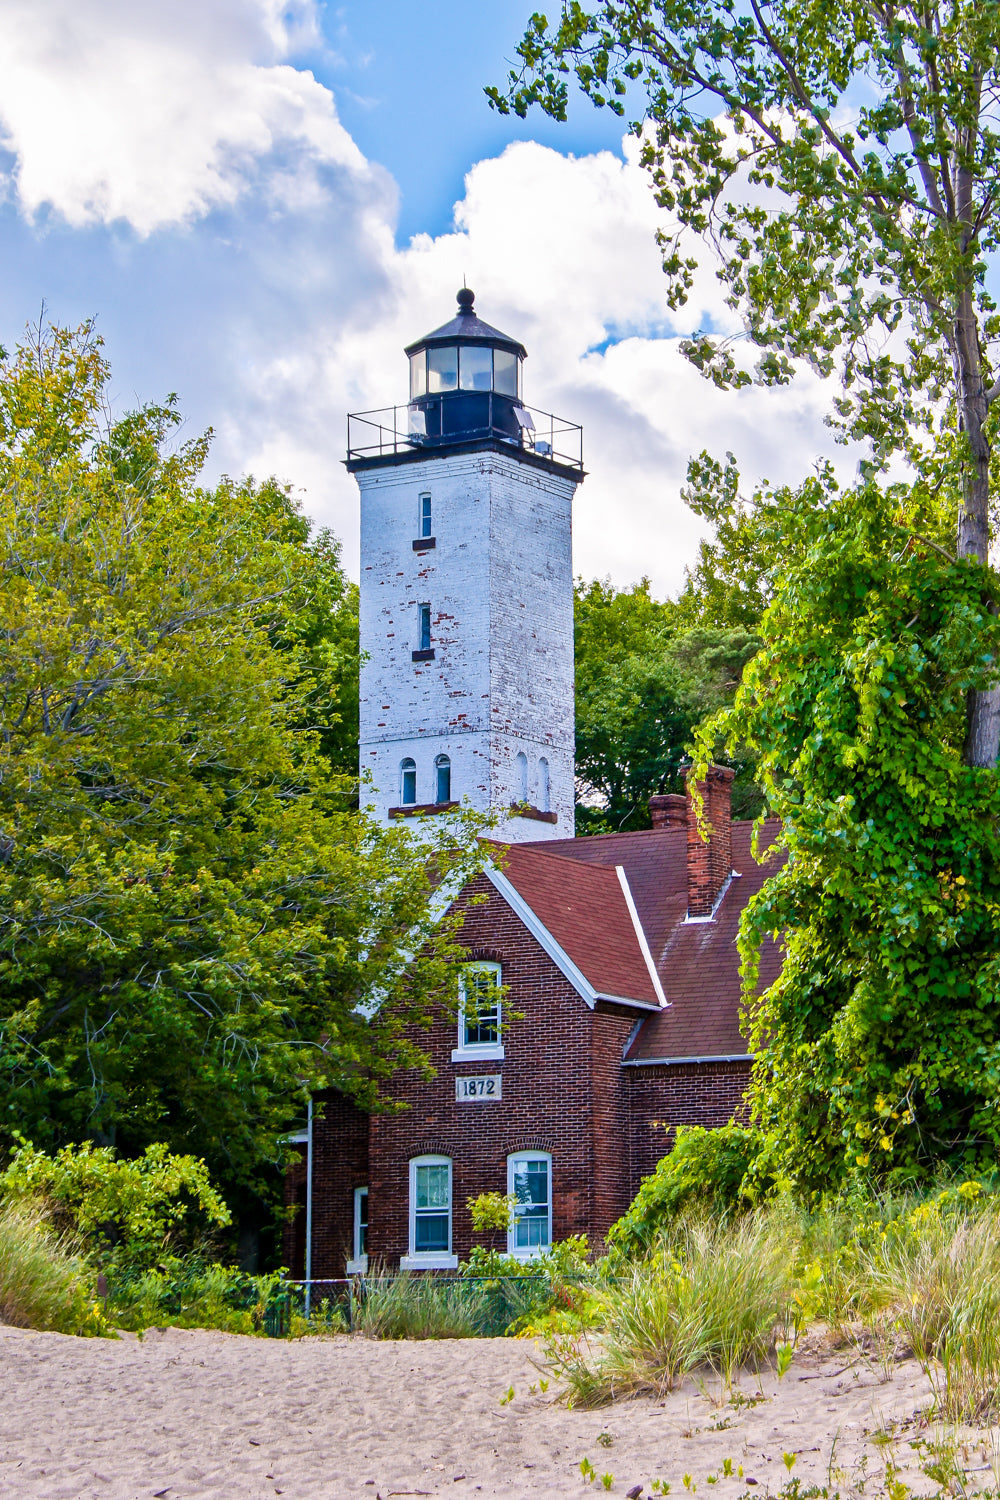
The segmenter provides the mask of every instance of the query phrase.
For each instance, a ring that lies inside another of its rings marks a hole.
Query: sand
[[[612,1495],[661,1478],[684,1498],[686,1473],[701,1500],[776,1495],[788,1478],[782,1455],[795,1453],[794,1476],[848,1493],[867,1477],[865,1495],[879,1494],[888,1453],[917,1493],[934,1494],[940,1487],[919,1471],[935,1431],[926,1424],[930,1385],[913,1361],[897,1364],[888,1382],[873,1362],[814,1344],[803,1351],[785,1376],[743,1377],[743,1402],[719,1406],[716,1381],[690,1381],[661,1401],[640,1398],[597,1411],[570,1410],[537,1388],[539,1349],[523,1340],[493,1340],[391,1343],[349,1337],[274,1342],[202,1331],[149,1331],[144,1339],[86,1340],[0,1328],[0,1497],[37,1497],[41,1500],[146,1500],[272,1500],[385,1500],[406,1496],[586,1496],[605,1491],[582,1481],[579,1464],[586,1455],[599,1475],[613,1474]],[[972,1481],[994,1484],[984,1450],[965,1454]],[[516,1398],[500,1404],[511,1384]]]

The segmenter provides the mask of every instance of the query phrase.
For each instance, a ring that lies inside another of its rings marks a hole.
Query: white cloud
[[[48,207],[76,227],[124,220],[142,235],[234,203],[252,186],[266,193],[269,166],[275,195],[286,204],[306,201],[319,191],[317,170],[333,166],[364,174],[365,159],[338,120],[332,94],[309,73],[280,60],[318,34],[313,0],[299,0],[292,8],[275,0],[38,0],[6,0],[0,10],[0,124],[2,143],[13,156],[12,184],[20,207],[30,215]]]
[[[357,491],[343,467],[345,412],[406,401],[405,345],[453,315],[455,291],[467,276],[483,318],[522,339],[530,351],[525,380],[530,403],[583,423],[588,478],[576,502],[576,569],[626,582],[648,572],[659,591],[676,589],[695,553],[700,525],[679,500],[689,455],[734,450],[748,479],[799,480],[820,453],[834,453],[849,472],[854,458],[835,448],[821,417],[831,393],[810,376],[786,390],[719,393],[679,356],[678,336],[702,326],[738,331],[707,256],[686,309],[671,313],[654,237],[659,215],[631,139],[624,153],[572,158],[532,143],[519,143],[470,170],[451,232],[395,245],[395,185],[363,156],[339,122],[331,92],[289,59],[319,36],[314,0],[5,0],[0,7],[0,126],[14,159],[13,192],[24,216],[46,209],[77,229],[68,236],[75,267],[85,260],[83,301],[67,306],[50,280],[31,284],[31,308],[40,289],[58,319],[98,312],[121,389],[148,400],[176,388],[192,426],[211,423],[218,432],[215,464],[232,472],[278,473],[304,492],[308,511],[343,535],[348,566],[357,567]],[[68,238],[35,233],[40,256],[57,254]]]
[[[822,419],[831,392],[809,374],[787,389],[720,393],[682,358],[678,336],[702,325],[738,329],[709,261],[699,270],[690,304],[678,314],[670,312],[654,236],[658,212],[630,144],[624,161],[608,153],[576,159],[526,142],[472,168],[452,234],[418,237],[400,251],[384,236],[377,265],[370,265],[370,301],[319,321],[302,337],[290,338],[255,370],[254,421],[227,435],[227,448],[254,430],[259,436],[246,458],[257,473],[273,469],[305,485],[308,506],[345,537],[348,560],[356,566],[356,489],[340,467],[343,412],[406,401],[405,345],[453,315],[455,291],[467,276],[483,319],[522,339],[528,350],[525,393],[531,403],[583,424],[588,476],[575,506],[575,567],[585,575],[609,573],[622,584],[647,573],[661,592],[678,588],[703,528],[679,498],[689,457],[705,448],[721,456],[733,449],[749,480],[793,481],[807,476],[818,453],[832,454],[845,474],[852,473],[856,456],[836,446]]]

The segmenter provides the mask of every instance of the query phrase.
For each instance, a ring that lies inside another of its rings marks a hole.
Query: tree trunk
[[[988,412],[977,323],[971,287],[965,287],[959,297],[955,333],[955,367],[960,423],[968,444],[969,458],[963,467],[961,507],[958,520],[957,555],[961,558],[974,558],[985,567],[989,565],[989,503],[990,449],[985,427]],[[995,768],[1000,751],[1000,685],[983,691],[971,690],[967,693],[965,759],[967,765],[982,768]]]

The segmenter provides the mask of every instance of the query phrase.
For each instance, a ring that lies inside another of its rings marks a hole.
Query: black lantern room
[[[523,345],[479,319],[474,311],[474,292],[464,287],[457,293],[458,313],[451,321],[406,348],[410,370],[409,433],[412,441],[422,446],[438,446],[488,435],[522,442],[529,419],[522,406],[522,365],[527,353]]]

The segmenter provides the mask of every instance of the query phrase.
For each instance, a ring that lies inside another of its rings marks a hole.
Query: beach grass
[[[14,1327],[71,1334],[100,1335],[109,1332],[96,1291],[96,1272],[75,1243],[53,1230],[41,1208],[29,1202],[0,1205],[0,1321]]]

